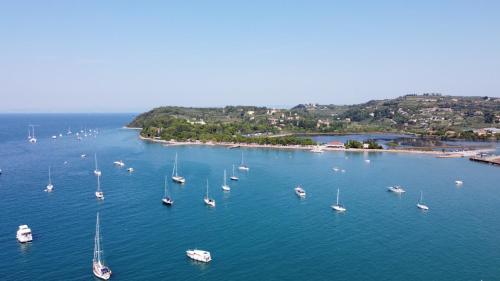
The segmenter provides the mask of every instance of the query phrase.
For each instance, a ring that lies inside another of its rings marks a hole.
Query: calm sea
[[[137,131],[121,129],[134,115],[0,115],[0,210],[0,280],[94,280],[91,269],[96,212],[100,212],[104,258],[113,271],[112,280],[474,280],[500,280],[500,168],[471,162],[466,159],[437,159],[430,156],[382,153],[354,153],[332,152],[317,154],[301,151],[254,149],[232,149],[199,146],[167,147],[138,140]],[[182,186],[168,182],[175,205],[169,209],[161,204],[164,177],[171,174],[175,153],[179,154],[179,171],[188,181]],[[231,193],[223,193],[221,187],[224,169],[231,173],[232,164],[239,164],[242,151],[251,171],[239,174],[240,182],[231,182]],[[209,264],[198,264],[187,259],[184,251],[190,248],[210,250],[214,260]],[[21,245],[14,239],[19,224],[29,224],[34,234],[33,244]],[[106,197],[101,203],[95,199],[94,152],[98,157],[102,178],[101,185]],[[69,126],[73,132],[85,128],[99,128],[98,137],[88,137],[80,141],[65,135]],[[202,203],[207,178],[218,207],[210,209]],[[347,212],[338,215],[329,207],[335,200],[337,187]],[[30,144],[26,140],[28,124],[35,124],[38,143]],[[430,211],[421,213],[415,206],[422,190]],[[387,192],[385,187],[396,184],[404,186],[406,194],[399,196]],[[307,198],[299,200],[292,190],[299,183],[307,191]],[[50,166],[52,167],[53,193],[44,192]],[[113,166],[113,161],[121,159],[126,163],[125,169]],[[458,178],[465,182],[460,188],[453,183]],[[49,137],[60,132],[64,137],[53,140]],[[332,171],[332,167],[345,168],[345,173]],[[136,172],[129,174],[126,167],[133,167]]]

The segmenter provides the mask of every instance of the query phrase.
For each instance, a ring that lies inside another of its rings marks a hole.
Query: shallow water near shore
[[[330,152],[318,154],[297,150],[243,149],[203,146],[182,146],[168,147],[139,140],[137,131],[120,128],[132,119],[133,115],[0,115],[0,209],[0,280],[93,280],[91,267],[96,212],[100,211],[104,258],[114,272],[111,280],[433,280],[496,280],[500,274],[500,167],[479,164],[463,159],[438,159],[431,156],[412,154]],[[179,156],[179,173],[188,180],[183,186],[168,182],[175,206],[168,208],[161,204],[164,175],[170,176],[176,151]],[[225,193],[221,189],[224,168],[231,174],[232,164],[239,164],[242,151],[251,171],[238,174],[240,182],[229,182],[232,191]],[[211,251],[213,260],[210,264],[194,263],[186,258],[185,250],[195,247]],[[94,152],[98,157],[105,199],[102,203],[95,200]],[[22,246],[14,238],[19,224],[29,224],[34,234],[34,242]],[[79,141],[64,134],[69,126],[74,131],[85,128],[99,128],[100,134]],[[347,212],[338,214],[330,210],[338,187]],[[202,203],[207,179],[210,185],[210,193],[217,203],[216,208],[208,208]],[[27,124],[36,124],[38,143],[32,145],[26,141]],[[408,191],[400,197],[387,192],[386,186],[401,184]],[[422,213],[415,207],[421,190],[430,209]],[[53,193],[45,193],[48,165],[52,166]],[[300,200],[292,191],[298,183],[307,191],[307,198]],[[125,162],[126,168],[118,168],[111,163],[120,159]],[[60,132],[65,136],[54,140],[49,137]],[[459,178],[465,185],[458,187],[453,182]],[[345,173],[332,171],[333,167],[345,169]],[[126,167],[134,167],[135,173],[127,173]],[[79,158],[82,153],[89,155],[86,159]]]

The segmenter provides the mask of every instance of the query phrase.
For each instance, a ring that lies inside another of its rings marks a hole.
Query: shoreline
[[[183,146],[194,145],[215,146],[219,146],[231,148],[257,148],[278,149],[301,150],[310,151],[318,146],[313,145],[306,146],[300,145],[291,145],[287,146],[259,144],[237,143],[215,142],[208,142],[204,143],[200,141],[192,142],[183,142],[162,140],[144,137],[139,134],[139,139],[146,141],[163,144],[165,146]],[[494,150],[493,148],[489,149],[474,150],[459,152],[451,152],[415,150],[407,149],[368,149],[358,148],[360,149],[352,148],[348,149],[342,148],[337,148],[321,147],[322,152],[356,152],[360,153],[371,152],[383,152],[396,153],[419,154],[436,156],[438,158],[458,158],[470,156],[480,153]]]

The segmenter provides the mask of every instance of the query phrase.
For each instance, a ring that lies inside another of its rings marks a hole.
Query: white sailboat
[[[298,186],[294,189],[296,194],[299,198],[304,198],[306,197],[306,193],[304,189],[299,185],[300,186]]]
[[[208,179],[207,179],[206,196],[204,197],[204,201],[206,205],[213,207],[217,206],[216,205],[215,200],[211,198],[209,198],[208,189]]]
[[[232,176],[229,178],[234,181],[238,181],[239,179],[235,174],[235,166],[233,163],[232,172]]]
[[[169,206],[173,205],[174,202],[168,194],[167,187],[167,176],[165,176],[164,191],[164,198],[163,196],[162,201],[165,205]]]
[[[425,211],[429,210],[429,207],[425,204],[423,202],[423,195],[422,190],[420,194],[420,199],[417,204],[417,208],[418,208]]]
[[[100,187],[100,176],[97,176],[97,191],[96,189],[95,195],[97,198],[98,199],[103,200],[104,198],[104,194]]]
[[[337,191],[337,197],[336,204],[332,205],[331,207],[338,212],[342,212],[346,211],[346,209],[343,205],[339,203],[339,188]]]
[[[115,165],[119,167],[121,167],[125,166],[125,164],[122,160],[118,160],[113,162],[114,164]]]
[[[97,213],[96,227],[95,242],[94,248],[93,267],[93,272],[95,276],[99,278],[104,280],[108,280],[110,277],[112,272],[111,271],[104,263],[102,256],[102,250],[100,242],[100,234],[99,217],[99,213]]]
[[[176,152],[175,159],[172,175],[172,180],[177,183],[184,184],[185,182],[185,178],[181,176],[178,175],[178,163],[177,165],[178,156]]]
[[[229,191],[232,189],[227,185],[226,176],[226,170],[224,170],[224,179],[223,183],[222,188],[224,191]]]
[[[241,159],[241,163],[239,167],[238,168],[239,170],[248,171],[249,169],[249,168],[244,162],[243,157],[243,153],[242,151]]]
[[[29,134],[28,139],[29,137],[29,142],[32,143],[36,143],[37,141],[37,140],[35,136],[35,132],[34,125],[30,125],[30,126],[32,130],[32,134]]]
[[[97,176],[101,176],[101,172],[98,168],[97,159],[96,153],[95,156],[95,167],[94,174]]]
[[[52,192],[52,191],[54,187],[51,180],[51,168],[49,165],[49,171],[48,175],[49,175],[48,179],[48,183],[45,190],[47,192]]]

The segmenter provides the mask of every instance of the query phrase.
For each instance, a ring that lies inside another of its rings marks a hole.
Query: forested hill
[[[425,94],[423,95],[408,95],[392,99],[370,101],[362,104],[350,105],[335,105],[301,104],[289,109],[248,106],[227,106],[223,108],[197,108],[165,106],[153,109],[136,117],[128,126],[144,128],[141,134],[169,139],[196,139],[203,140],[228,139],[238,136],[248,137],[289,133],[337,133],[376,132],[405,132],[446,137],[463,137],[470,138],[474,129],[500,127],[500,98],[445,96],[437,94]]]

